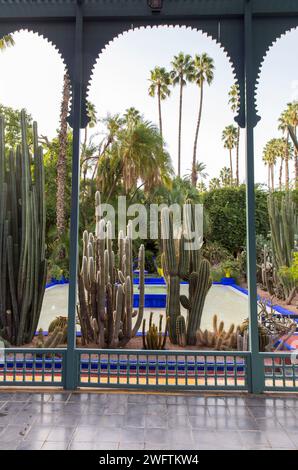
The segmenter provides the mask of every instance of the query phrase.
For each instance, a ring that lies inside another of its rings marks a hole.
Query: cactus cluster
[[[67,339],[67,322],[59,322],[54,326],[55,319],[52,323],[52,328],[48,330],[48,335],[46,339],[45,339],[42,327],[39,329],[36,342],[36,346],[39,348],[55,348],[61,345],[66,343]],[[64,317],[57,317],[60,318],[66,318]]]
[[[142,336],[143,342],[143,348],[146,350],[164,350],[166,342],[167,334],[167,321],[166,324],[164,334],[162,331],[162,325],[163,315],[160,315],[159,324],[159,329],[153,322],[153,313],[151,311],[149,321],[149,328],[146,333],[146,319],[143,320]]]
[[[33,123],[33,156],[30,151],[27,138],[26,119],[25,111],[22,111],[20,121],[23,142],[14,149],[7,149],[5,142],[5,128],[4,119],[0,116],[0,189],[1,193],[0,204],[0,336],[11,343],[18,346],[30,342],[34,336],[39,320],[45,288],[47,271],[47,264],[45,258],[45,205],[44,172],[42,148],[38,146],[37,124]]]
[[[121,230],[119,234],[117,255],[113,250],[112,227],[110,221],[106,222],[101,216],[100,202],[100,193],[96,191],[95,200],[96,225],[95,234],[84,231],[83,236],[83,250],[81,270],[78,276],[78,286],[79,296],[78,315],[81,328],[83,344],[95,343],[101,348],[111,348],[124,347],[136,334],[141,325],[144,308],[144,270],[145,256],[144,245],[140,246],[138,259],[139,269],[139,310],[133,310],[133,265],[132,242],[132,227],[129,221],[126,236]]]
[[[204,346],[209,348],[213,348],[218,351],[223,350],[231,350],[237,348],[237,337],[239,334],[240,327],[235,328],[234,324],[231,325],[227,332],[225,331],[224,327],[224,323],[222,320],[218,325],[218,319],[217,315],[214,315],[213,320],[213,331],[208,331],[207,328],[204,332],[200,329],[198,329],[197,334],[197,344],[200,346]]]
[[[295,244],[295,237],[297,237],[298,231],[298,218],[296,206],[289,192],[279,202],[273,194],[268,197],[268,209],[271,235],[273,258],[273,262],[277,271],[278,278],[283,289],[284,297],[289,304],[294,293],[297,287],[294,280],[283,274],[282,268],[291,266]]]
[[[173,213],[167,208],[163,208],[161,214],[162,248],[163,248],[162,259],[163,270],[167,285],[167,299],[166,314],[169,319],[169,336],[171,343],[183,346],[196,344],[196,333],[200,326],[206,296],[212,284],[210,276],[210,263],[201,257],[201,250],[202,242],[194,249],[190,249],[186,245],[187,240],[184,233],[180,230],[179,234],[174,234]],[[189,298],[184,295],[180,296],[180,282],[183,280],[189,282]],[[190,218],[186,224],[190,233],[189,229],[193,230],[194,226],[194,216],[193,211]],[[188,311],[187,321],[181,314],[181,310],[180,302]]]

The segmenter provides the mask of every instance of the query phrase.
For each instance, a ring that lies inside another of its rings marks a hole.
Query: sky
[[[158,123],[157,104],[156,100],[148,95],[150,70],[157,66],[163,66],[169,69],[173,56],[181,51],[193,55],[197,53],[207,52],[213,59],[215,64],[214,81],[210,87],[205,87],[202,121],[199,137],[197,159],[205,163],[209,179],[218,175],[221,168],[229,165],[228,151],[223,148],[221,137],[224,127],[233,123],[233,115],[228,104],[228,92],[234,81],[232,70],[228,58],[219,45],[201,33],[188,28],[170,27],[157,27],[132,30],[114,39],[99,56],[95,65],[88,98],[95,104],[99,118],[105,117],[109,113],[122,113],[129,107],[134,106],[144,115],[145,119]],[[58,128],[64,66],[57,50],[44,39],[30,32],[21,31],[14,34],[15,46],[0,53],[0,102],[4,105],[19,108],[25,107],[38,123],[40,134],[53,138]],[[258,110],[262,118],[255,131],[255,167],[256,181],[266,183],[267,179],[267,172],[262,161],[263,147],[269,139],[280,136],[277,126],[278,117],[288,102],[298,98],[298,69],[294,59],[297,48],[298,30],[294,30],[279,40],[271,49],[267,55],[261,71],[257,97]],[[199,89],[192,83],[184,89],[183,102],[182,143],[182,174],[188,173],[191,165],[194,135],[199,103]],[[172,90],[171,97],[162,103],[163,127],[164,137],[175,168],[177,167],[177,153],[179,92],[177,87]],[[240,163],[240,180],[245,181],[244,148],[244,130],[241,134]]]

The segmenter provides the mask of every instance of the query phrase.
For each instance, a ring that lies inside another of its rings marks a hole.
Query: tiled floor
[[[33,393],[8,393],[0,392],[0,449],[100,449],[159,449],[163,450],[200,449],[298,449],[298,398],[285,398],[186,395],[175,395],[95,393],[70,394],[64,393],[43,394]]]

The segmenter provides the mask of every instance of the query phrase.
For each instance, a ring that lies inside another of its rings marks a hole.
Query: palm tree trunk
[[[158,88],[158,108],[159,120],[159,124],[161,139],[163,136],[162,127],[162,123],[161,106],[161,102],[160,89],[160,85]]]
[[[230,169],[231,173],[230,178],[230,184],[232,187],[233,181],[233,170],[232,155],[232,149],[229,149],[230,165]]]
[[[236,154],[236,183],[238,187],[239,185],[239,154],[240,136],[240,126],[238,126],[237,133],[237,137]]]
[[[287,191],[289,188],[289,155],[288,146],[287,144],[286,150],[285,159],[285,187]],[[287,142],[288,145],[289,140],[289,130],[287,133],[286,143]]]
[[[271,172],[271,170],[270,172],[271,168],[269,164],[268,165],[268,190],[270,193],[271,187],[270,176]]]
[[[67,119],[69,107],[70,93],[70,85],[68,75],[64,74],[63,93],[60,115],[60,129],[58,138],[59,142],[59,148],[57,166],[57,184],[56,207],[56,220],[58,237],[61,238],[66,229],[65,210],[65,197],[66,175],[67,171],[66,167],[67,163]]]
[[[282,188],[282,181],[283,165],[283,160],[282,158],[280,163],[279,178],[279,189],[281,192]]]
[[[271,187],[273,193],[274,190],[274,166],[275,165],[271,164]]]
[[[201,83],[200,92],[200,100],[198,116],[196,129],[195,136],[193,152],[192,171],[191,179],[192,183],[193,186],[196,187],[197,181],[196,161],[197,145],[199,131],[201,120],[202,113],[203,99],[203,83]]]
[[[178,175],[180,178],[181,174],[181,136],[182,116],[182,102],[183,86],[183,82],[181,78],[180,83],[180,94],[179,111],[179,115],[178,134]]]
[[[298,190],[298,155],[295,151],[295,189]]]

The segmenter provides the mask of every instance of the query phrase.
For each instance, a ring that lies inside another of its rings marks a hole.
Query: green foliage
[[[5,123],[5,144],[6,148],[13,148],[15,149],[17,145],[21,144],[22,137],[20,125],[20,116],[21,110],[16,109],[9,107],[0,104],[0,115],[3,116]],[[25,118],[26,119],[27,137],[29,146],[31,147],[33,141],[32,122],[32,118],[30,114],[28,114],[26,110],[24,110]]]
[[[204,212],[206,209],[208,213],[209,229],[209,234],[206,241],[216,242],[226,249],[231,253],[235,255],[242,251],[246,243],[246,187],[243,185],[236,188],[224,188],[213,190],[204,194],[203,200],[204,206]],[[256,200],[256,232],[266,237],[268,230],[267,194],[256,186],[255,192]]]

